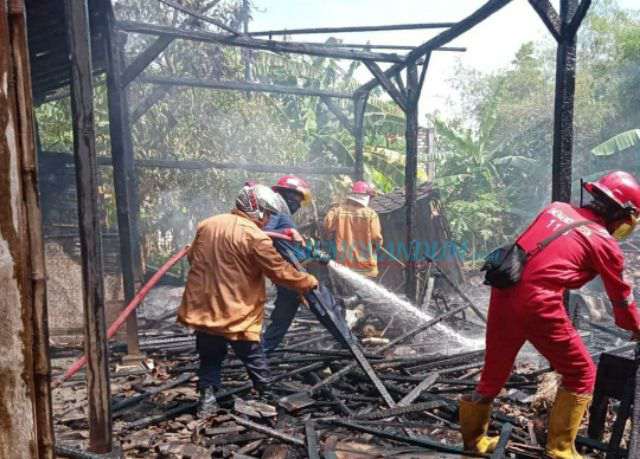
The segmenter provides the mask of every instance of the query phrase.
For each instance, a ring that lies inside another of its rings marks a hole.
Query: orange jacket
[[[352,269],[370,277],[376,277],[378,273],[376,249],[382,246],[383,240],[379,218],[376,212],[372,209],[348,200],[343,204],[329,210],[325,218],[324,225],[326,232],[334,234],[336,248],[336,261]]]
[[[235,210],[230,214],[223,214],[206,219],[199,224],[195,238],[188,253],[188,258],[191,265],[181,305],[178,311],[178,322],[189,327],[233,340],[259,341],[262,328],[264,304],[266,300],[264,276],[268,277],[275,283],[303,293],[315,287],[318,283],[313,276],[297,271],[277,253],[270,238],[242,212]]]

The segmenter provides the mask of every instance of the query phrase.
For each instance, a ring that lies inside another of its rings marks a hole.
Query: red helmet
[[[357,181],[353,184],[351,192],[353,193],[360,194],[366,194],[371,196],[375,196],[376,193],[374,189],[371,185],[366,182],[362,181]]]
[[[292,175],[285,175],[278,180],[276,184],[271,188],[275,191],[282,190],[291,190],[295,191],[299,193],[303,196],[303,204],[308,203],[311,199],[311,192],[309,184],[304,180],[296,176]]]
[[[604,176],[593,182],[588,182],[584,184],[584,188],[592,195],[598,192],[608,197],[622,209],[630,209],[636,216],[640,215],[640,185],[632,175],[623,171],[615,171]]]

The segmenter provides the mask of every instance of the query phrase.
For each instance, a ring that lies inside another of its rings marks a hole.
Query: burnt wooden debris
[[[329,342],[317,340],[328,335],[307,309],[298,313],[282,347],[269,357],[274,376],[269,395],[263,399],[256,395],[240,361],[231,358],[223,367],[223,388],[216,394],[221,408],[215,416],[201,421],[194,416],[197,403],[196,379],[192,371],[198,367],[193,336],[174,323],[172,316],[142,322],[141,347],[154,364],[147,371],[118,370],[117,363],[126,346],[114,343],[111,347],[113,369],[111,406],[114,411],[114,435],[127,457],[180,454],[195,457],[268,457],[276,450],[304,457],[327,457],[364,448],[370,454],[387,457],[400,452],[462,454],[457,414],[457,398],[474,390],[485,352],[481,349],[430,352],[429,336],[438,341],[438,332],[429,329],[443,321],[456,330],[465,329],[473,336],[482,336],[483,325],[457,317],[449,311],[425,324],[419,332],[406,332],[406,321],[385,330],[386,345],[363,345],[362,358],[366,358],[383,385],[398,403],[391,408],[349,351],[342,349],[332,337]],[[494,407],[490,430],[500,436],[499,446],[491,457],[538,458],[544,440],[531,437],[543,432],[532,431],[529,421],[536,416],[529,407],[541,377],[551,369],[524,362],[518,365]],[[77,433],[86,428],[86,393],[81,379],[66,382],[56,400],[56,425],[59,453],[84,450],[84,443]],[[625,383],[629,377],[635,377],[636,361],[610,354],[633,351],[634,344],[611,348],[609,343],[617,337],[600,333],[593,354],[612,378],[608,384],[618,392],[607,394],[631,401],[636,387]],[[601,440],[596,433],[593,438],[579,437],[579,447],[622,455],[625,451]],[[612,430],[614,442],[631,410],[622,408],[620,420],[605,428]],[[611,362],[617,359],[632,362],[629,371]],[[69,356],[69,350],[56,349],[53,356]],[[450,310],[470,307],[463,304]],[[600,418],[592,411],[593,422]]]

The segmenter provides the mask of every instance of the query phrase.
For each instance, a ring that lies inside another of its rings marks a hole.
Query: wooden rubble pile
[[[308,311],[300,310],[282,348],[269,359],[275,379],[269,399],[261,399],[252,390],[244,368],[231,352],[223,368],[224,387],[218,395],[222,407],[217,416],[204,420],[195,418],[197,357],[194,336],[174,324],[174,316],[166,314],[142,335],[141,346],[147,357],[146,368],[120,368],[119,363],[124,350],[122,345],[112,345],[111,391],[115,434],[126,457],[201,458],[303,458],[462,457],[461,438],[458,432],[457,399],[473,390],[483,364],[483,350],[461,351],[449,348],[447,354],[432,352],[439,335],[431,326],[412,322],[385,328],[386,336],[364,345],[365,355],[395,403],[388,407],[363,370],[355,364],[349,352],[341,348]],[[550,370],[541,359],[519,364],[495,406],[490,430],[501,437],[499,448],[491,457],[540,457],[547,411],[554,390],[543,391]],[[61,456],[65,449],[85,450],[88,431],[84,374],[79,374],[54,392],[54,410],[58,452]],[[81,350],[54,348],[54,372],[61,372]],[[591,330],[586,341],[596,353],[613,346],[612,336]],[[443,312],[448,324],[457,330],[466,328],[481,334],[482,330],[459,315]],[[592,458],[607,445],[580,436],[579,444],[592,446]],[[633,349],[628,343],[615,342],[620,352]],[[384,318],[365,322],[369,324],[388,320]]]

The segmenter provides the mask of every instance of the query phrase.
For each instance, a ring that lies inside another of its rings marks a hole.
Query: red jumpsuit
[[[616,240],[609,235],[601,218],[590,209],[573,207],[564,203],[553,203],[540,213],[518,240],[518,244],[527,252],[564,225],[581,220],[589,220],[593,223],[573,229],[555,240],[541,252],[529,259],[519,283],[507,289],[492,289],[487,325],[485,362],[480,381],[476,390],[482,396],[492,398],[497,395],[509,377],[515,359],[524,342],[528,340],[563,378],[562,386],[570,391],[581,394],[592,393],[595,380],[595,368],[589,353],[566,313],[563,302],[564,289],[577,289],[600,274],[613,307],[615,322],[621,328],[633,331],[640,329],[640,320],[630,285],[624,281],[622,274],[624,258]]]

